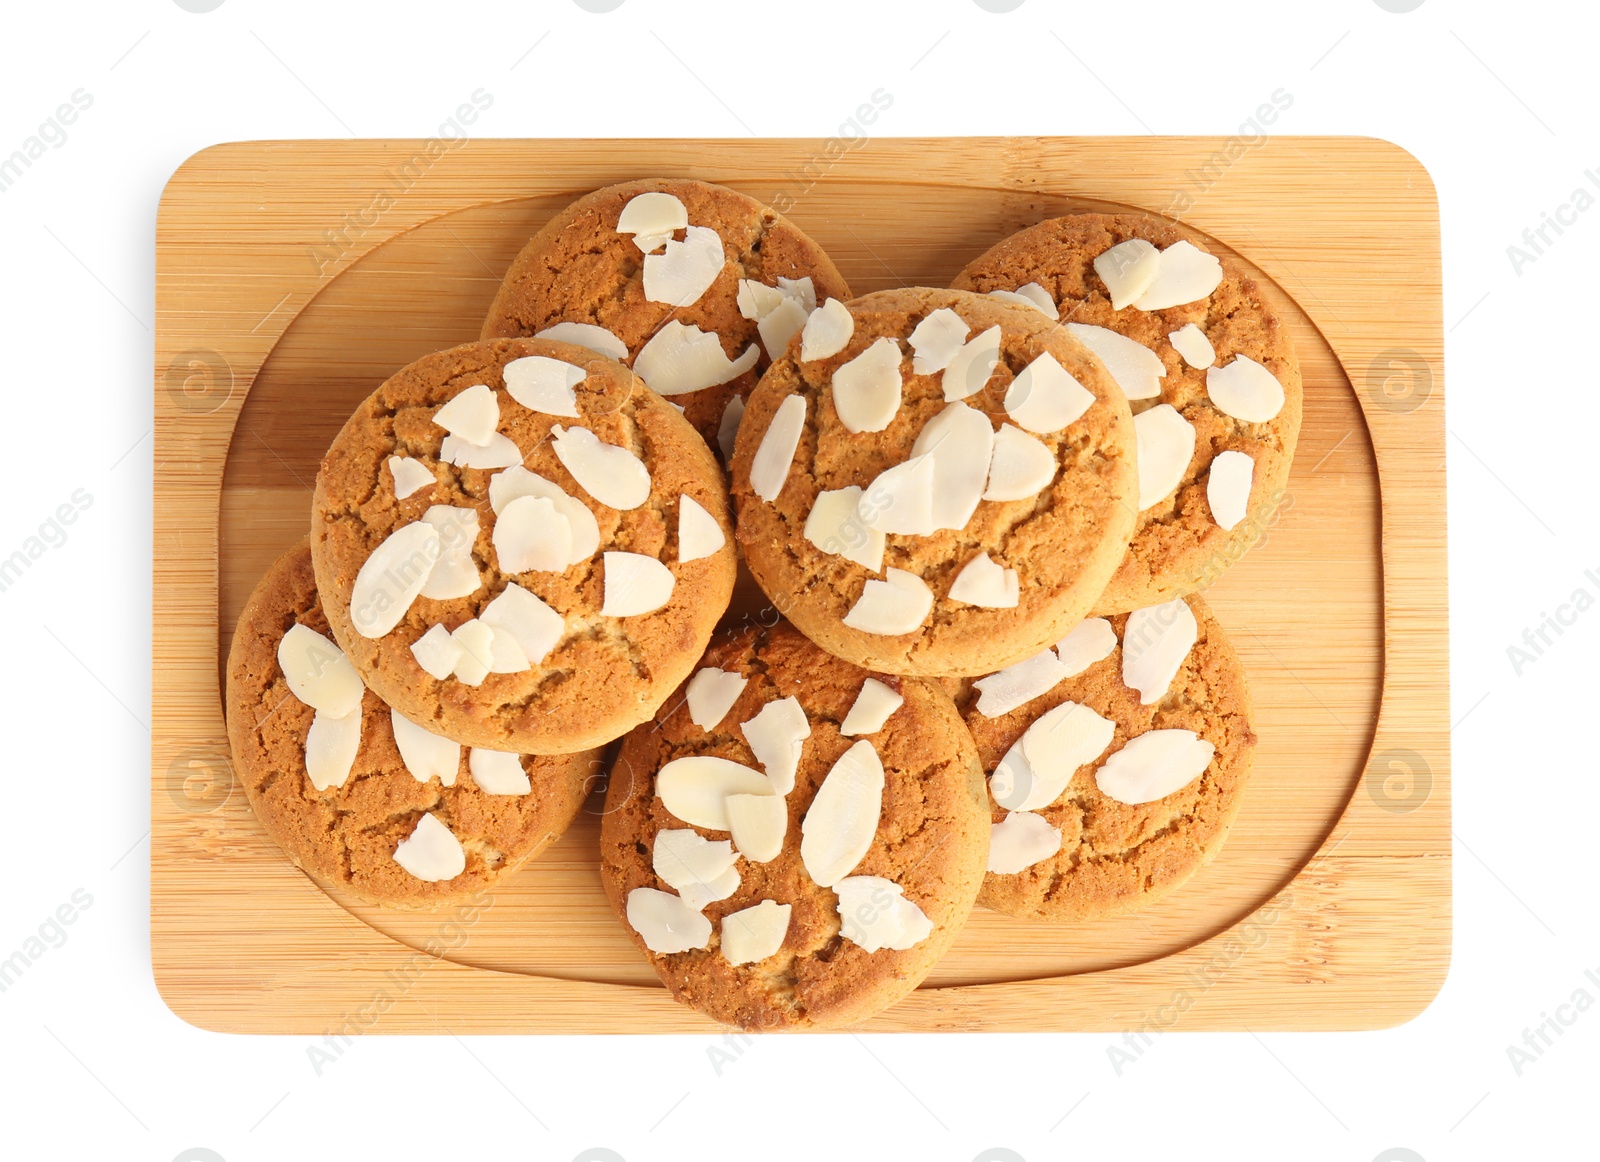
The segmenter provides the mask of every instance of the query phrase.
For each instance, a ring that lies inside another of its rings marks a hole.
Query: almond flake
[[[913,457],[931,456],[933,460],[933,478],[930,504],[933,529],[963,529],[971,518],[983,496],[993,454],[995,432],[988,416],[960,402],[951,402],[925,423],[913,446]]]
[[[943,372],[941,382],[943,397],[947,402],[965,399],[980,391],[986,386],[1001,358],[1002,328],[995,324],[966,342],[957,352]]]
[[[1176,792],[1203,774],[1215,756],[1215,746],[1192,731],[1181,729],[1162,729],[1149,731],[1130,740],[1102,764],[1096,773],[1096,784],[1101,793],[1119,802],[1135,805],[1156,801]]]
[[[530,496],[521,496],[509,502],[496,520],[492,538],[500,571],[510,574],[538,571],[559,573],[567,569],[571,554],[573,536],[570,522],[549,499]]]
[[[419,783],[426,783],[437,777],[443,786],[454,786],[460,768],[461,744],[429,731],[392,709],[390,713],[392,733],[404,766]]]
[[[419,596],[437,600],[449,600],[472,595],[481,585],[481,577],[473,553],[478,533],[479,516],[475,509],[448,505],[432,505],[422,518],[438,531],[440,542],[440,553]]]
[[[445,436],[441,442],[440,459],[456,467],[490,471],[519,464],[523,458],[520,450],[510,438],[496,432],[485,446],[473,445],[453,434]]]
[[[931,455],[918,455],[879,474],[866,489],[858,505],[859,518],[870,527],[884,534],[927,535],[935,531],[932,508],[936,463]]]
[[[1220,260],[1185,241],[1180,240],[1160,252],[1155,278],[1133,303],[1138,310],[1151,311],[1183,305],[1206,298],[1219,286],[1223,276]]]
[[[987,296],[1017,305],[1031,307],[1053,320],[1057,318],[1058,313],[1056,304],[1046,289],[1036,282],[1031,282],[1012,291],[1000,289],[989,291]]]
[[[682,241],[668,241],[662,254],[648,254],[643,261],[642,284],[645,298],[649,301],[680,307],[696,303],[717,279],[726,262],[723,242],[715,229],[691,225],[686,227],[686,238]]]
[[[932,922],[916,904],[904,898],[902,887],[882,877],[858,876],[842,880],[835,886],[838,897],[837,910],[841,920],[841,935],[870,953],[881,949],[906,950],[922,942],[932,932]]]
[[[670,601],[675,585],[675,578],[670,569],[655,558],[628,552],[609,551],[604,554],[604,593],[601,615],[621,617],[648,614],[663,607]]]
[[[390,469],[397,501],[403,500],[423,489],[435,486],[437,481],[432,471],[423,463],[409,457],[396,455],[388,458],[387,463]]]
[[[1169,342],[1190,367],[1203,370],[1211,367],[1215,361],[1215,349],[1201,328],[1193,323],[1189,323],[1168,335]]]
[[[589,350],[620,363],[626,362],[628,355],[627,345],[611,331],[599,325],[575,322],[559,322],[535,333],[535,338],[569,343]]]
[[[876,750],[869,741],[861,740],[852,745],[833,765],[819,787],[802,821],[801,857],[808,874],[821,887],[831,887],[847,876],[869,850],[878,827],[884,786],[884,771]]]
[[[508,362],[501,371],[507,393],[517,402],[530,410],[554,416],[576,418],[580,416],[574,388],[586,378],[587,372],[581,367],[550,357],[534,355],[522,357]]]
[[[849,737],[872,734],[882,729],[886,722],[900,707],[904,701],[903,695],[880,680],[867,677],[839,729],[842,736]]]
[[[731,462],[734,452],[737,436],[746,408],[745,400],[741,397],[736,395],[729,399],[720,421],[717,436],[717,444],[725,462]]]
[[[853,485],[843,489],[823,491],[817,495],[804,527],[804,537],[818,549],[828,554],[841,556],[875,573],[881,570],[886,542],[885,534],[867,524],[862,518],[859,509],[864,489]]]
[[[1095,397],[1049,353],[1045,351],[1017,374],[1008,388],[1004,400],[1005,411],[1019,426],[1034,433],[1047,434],[1061,430],[1081,417],[1095,401]]]
[[[461,655],[461,648],[442,624],[435,624],[412,644],[411,651],[423,670],[436,679],[443,680],[451,675]]]
[[[760,795],[736,794],[727,796],[725,803],[733,843],[744,858],[756,863],[769,862],[780,854],[787,828],[788,810],[786,801],[782,795],[774,794]]]
[[[1011,812],[1000,823],[992,824],[987,871],[993,875],[1015,875],[1055,855],[1062,846],[1062,832],[1040,815],[1022,812]]]
[[[1140,691],[1142,705],[1157,703],[1165,697],[1173,680],[1198,637],[1197,620],[1187,602],[1181,597],[1159,605],[1139,609],[1130,613],[1124,626],[1122,654],[1122,679],[1125,686]]]
[[[852,433],[883,431],[898,412],[902,399],[901,352],[896,340],[880,336],[865,351],[835,369],[832,379],[832,396],[835,409],[843,426]]]
[[[708,841],[692,829],[662,829],[656,833],[652,850],[652,869],[659,878],[673,888],[688,905],[698,911],[711,903],[726,898],[738,889],[741,878],[735,867],[737,856],[730,841]]]
[[[513,582],[483,608],[479,620],[496,631],[503,631],[515,639],[529,664],[540,664],[566,632],[562,616],[534,594]]]
[[[438,882],[451,880],[462,873],[466,866],[465,852],[459,841],[444,823],[431,813],[426,813],[419,820],[411,835],[399,843],[393,855],[394,860],[415,878],[427,882]]]
[[[1057,460],[1049,447],[1011,424],[1003,424],[995,435],[987,486],[981,499],[992,501],[1007,501],[1033,498],[1053,482],[1057,469]]]
[[[1254,461],[1248,454],[1230,449],[1217,455],[1210,466],[1207,488],[1207,497],[1214,521],[1223,529],[1231,531],[1246,517],[1253,478]]]
[[[453,671],[454,677],[464,685],[475,687],[481,684],[492,671],[494,660],[494,628],[477,619],[469,619],[451,632],[452,639],[462,652]]]
[[[522,497],[545,498],[553,504],[556,511],[567,520],[571,534],[571,550],[566,564],[577,564],[587,560],[598,548],[600,539],[598,523],[592,511],[581,501],[567,493],[562,487],[536,473],[517,465],[495,474],[489,479],[489,497],[492,510],[498,515],[513,501]]]
[[[926,315],[910,333],[908,341],[914,353],[913,370],[916,375],[931,375],[946,369],[964,344],[971,330],[970,326],[951,308],[939,308]]]
[[[805,422],[806,402],[802,395],[789,395],[778,407],[752,459],[749,474],[750,488],[761,499],[770,503],[779,495],[787,479]]]
[[[724,958],[733,966],[758,962],[777,953],[783,945],[791,919],[792,905],[765,900],[753,906],[727,915],[721,921],[720,949]]]
[[[1103,618],[1094,617],[1084,619],[1067,635],[1056,644],[1056,652],[1065,670],[1065,676],[1075,676],[1105,658],[1116,648],[1117,642],[1116,634],[1109,621]]]
[[[348,714],[336,717],[319,710],[313,715],[305,745],[305,764],[309,780],[317,791],[343,786],[350,774],[360,746],[362,713],[359,708]]]
[[[1016,787],[1021,795],[1005,802],[996,793],[996,801],[1008,809],[1024,811],[1036,810],[1052,804],[1067,787],[1077,770],[1098,758],[1110,744],[1115,732],[1115,724],[1088,707],[1068,700],[1053,708],[1034,722],[1022,736],[1022,748],[1032,780],[1028,788]]]
[[[425,585],[441,550],[439,533],[432,524],[419,520],[405,525],[391,533],[368,557],[359,570],[352,588],[350,618],[357,632],[368,638],[380,638],[392,630],[405,615]]]
[[[792,338],[802,331],[808,316],[802,304],[793,298],[785,297],[779,305],[760,320],[757,329],[762,342],[771,360],[777,360],[783,356]]]
[[[800,355],[801,361],[812,361],[831,357],[846,348],[853,334],[854,320],[845,305],[837,299],[830,299],[809,316],[803,329]]]
[[[742,317],[748,320],[758,322],[780,306],[788,297],[779,288],[751,279],[739,279],[737,284],[736,305]]]
[[[625,909],[628,922],[650,951],[663,956],[708,947],[712,933],[712,923],[687,902],[679,897],[653,888],[639,887],[629,892]]]
[[[280,640],[276,653],[277,661],[291,692],[301,702],[334,718],[341,718],[360,709],[365,688],[354,666],[340,648],[328,637],[302,624],[291,626]]]
[[[556,425],[551,429],[554,436],[551,446],[558,459],[580,486],[596,500],[615,509],[625,511],[639,507],[649,498],[651,478],[644,464],[627,448],[604,442],[586,428]]]
[[[793,788],[804,742],[812,732],[803,708],[796,697],[790,696],[766,704],[755,716],[743,722],[741,728],[748,745],[765,772],[774,792],[780,796],[788,794]]]
[[[742,693],[748,681],[742,674],[713,667],[706,667],[699,670],[689,681],[686,688],[686,701],[690,719],[703,731],[709,732],[722,721]]]
[[[669,761],[656,774],[655,790],[663,806],[675,817],[692,826],[719,831],[730,830],[725,801],[730,795],[768,795],[772,793],[772,785],[765,775],[745,765],[710,755],[693,755]]]
[[[1162,380],[1166,373],[1166,368],[1160,357],[1142,344],[1108,328],[1078,323],[1066,323],[1069,333],[1101,361],[1126,398],[1131,401],[1160,397]]]
[[[1226,366],[1208,368],[1206,377],[1207,393],[1212,403],[1232,418],[1249,423],[1264,423],[1272,420],[1281,410],[1285,401],[1282,385],[1267,367],[1243,355],[1238,355]]]
[[[1160,503],[1172,495],[1182,481],[1194,454],[1197,433],[1189,421],[1170,404],[1160,404],[1134,416],[1139,484],[1138,504],[1141,511]]]
[[[726,543],[726,536],[721,526],[713,516],[692,497],[682,493],[679,503],[678,546],[678,559],[680,564],[709,557],[721,550]]]
[[[895,636],[914,632],[923,624],[932,608],[935,596],[924,581],[914,573],[891,567],[887,569],[885,580],[867,580],[861,595],[843,619],[844,624],[861,632],[887,636]]]
[[[760,356],[760,347],[750,343],[735,361],[728,358],[717,334],[673,319],[669,321],[648,340],[635,357],[633,368],[652,390],[663,396],[676,396],[729,382],[754,367]]]
[[[1147,291],[1158,275],[1160,268],[1159,250],[1147,240],[1134,238],[1110,247],[1095,259],[1093,265],[1107,288],[1113,309],[1120,310],[1136,300]]]
[[[469,754],[469,771],[477,787],[486,794],[497,795],[521,795],[531,793],[531,782],[522,762],[521,754],[472,747]]]
[[[779,290],[787,297],[799,303],[806,311],[808,315],[817,309],[816,291],[812,279],[809,275],[794,279],[779,275],[777,281]]]
[[[981,692],[976,707],[979,713],[991,718],[1000,717],[1046,692],[1068,675],[1060,660],[1052,650],[1048,649],[976,681],[973,686]]]
[[[621,211],[616,229],[620,233],[633,235],[633,241],[643,253],[650,254],[671,238],[676,230],[688,228],[687,208],[675,195],[661,191],[649,191],[633,197]]]
[[[487,445],[495,433],[499,419],[499,407],[493,390],[485,384],[477,384],[460,391],[433,414],[433,422],[460,439],[479,447]]]
[[[968,562],[957,575],[950,587],[949,597],[952,601],[981,608],[1000,609],[1016,608],[1019,603],[1019,579],[1016,569],[1005,568],[994,562],[987,552],[982,552]]]

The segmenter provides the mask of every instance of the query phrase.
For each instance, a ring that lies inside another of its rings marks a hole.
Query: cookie
[[[1006,672],[976,681],[962,697],[963,712],[989,776],[993,842],[980,904],[1019,917],[1057,921],[1082,921],[1132,912],[1176,888],[1207,863],[1223,843],[1245,791],[1256,745],[1244,668],[1203,600],[1192,596],[1125,614],[1084,620],[1056,647]]]
[[[602,879],[611,904],[674,997],[725,1024],[751,1030],[841,1027],[865,1020],[913,990],[957,936],[982,882],[988,827],[977,755],[952,701],[929,681],[869,674],[820,650],[791,626],[742,631],[712,646],[694,678],[654,723],[629,734],[613,767],[601,830]]]
[[[504,339],[472,343],[427,356],[398,371],[355,410],[322,461],[313,502],[311,546],[318,584],[333,634],[372,691],[407,717],[466,745],[535,754],[569,753],[603,745],[649,717],[695,665],[731,595],[736,563],[725,486],[716,460],[685,419],[622,366],[575,345],[545,340]]]
[[[1141,481],[1138,525],[1127,555],[1097,606],[1098,613],[1124,612],[1206,588],[1257,541],[1285,491],[1302,415],[1302,381],[1291,336],[1257,282],[1232,261],[1205,253],[1204,240],[1162,220],[1139,215],[1082,214],[1047,220],[1008,237],[968,264],[952,285],[981,293],[1027,291],[1043,312],[1057,311],[1061,322],[1101,354],[1130,399],[1139,431]]]
[[[429,908],[474,895],[500,881],[562,834],[582,806],[589,779],[599,768],[599,751],[549,757],[472,754],[407,722],[395,723],[390,710],[355,674],[328,636],[328,623],[319,601],[308,547],[304,540],[267,570],[241,614],[227,662],[226,717],[235,769],[257,818],[294,864],[322,884],[335,886],[366,902],[402,908]]]
[[[676,403],[714,449],[729,445],[743,408],[739,404],[809,311],[829,298],[850,299],[849,287],[825,252],[786,218],[756,200],[722,186],[684,179],[648,179],[609,186],[581,198],[551,219],[525,246],[508,271],[483,326],[482,338],[538,335],[556,326],[555,337],[595,343],[602,352],[630,364],[652,388]]]
[[[1050,645],[1088,612],[1124,556],[1134,524],[1137,477],[1132,414],[1103,365],[1069,334],[1035,309],[961,291],[912,288],[871,294],[813,315],[801,340],[769,370],[751,396],[731,467],[740,543],[753,575],[782,614],[825,649],[855,664],[887,672],[929,676],[985,673],[1008,665]]]

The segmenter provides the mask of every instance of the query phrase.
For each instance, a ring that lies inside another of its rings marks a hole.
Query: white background
[[[1386,1160],[1590,1155],[1600,1011],[1587,1010],[1518,1076],[1506,1049],[1581,989],[1600,1002],[1592,861],[1597,759],[1592,739],[1600,613],[1586,612],[1518,675],[1506,649],[1581,587],[1600,597],[1600,546],[1590,493],[1597,459],[1593,316],[1600,213],[1585,213],[1519,274],[1506,249],[1600,170],[1588,5],[1425,2],[1404,14],[1370,1],[1052,5],[1036,0],[999,15],[966,0],[931,0],[890,11],[855,0],[776,5],[629,0],[607,15],[565,1],[443,4],[230,0],[202,15],[165,0],[7,6],[0,71],[0,157],[18,147],[77,89],[94,104],[0,199],[8,499],[0,509],[0,557],[80,488],[93,496],[69,536],[3,594],[5,747],[0,959],[81,888],[93,902],[0,1001],[5,1157],[199,1159],[450,1156],[569,1159],[600,1145],[630,1160],[689,1156],[974,1158],[996,1146],[1029,1160],[1081,1156]],[[717,1075],[704,1038],[364,1038],[318,1078],[300,1038],[234,1037],[196,1031],[170,1014],[154,990],[148,956],[148,775],[153,235],[160,188],[185,156],[217,141],[258,138],[428,135],[475,88],[495,95],[476,136],[828,135],[876,87],[895,96],[875,130],[887,134],[1229,133],[1276,88],[1294,96],[1275,133],[1370,134],[1400,142],[1428,166],[1442,197],[1447,343],[1456,888],[1453,969],[1436,1003],[1403,1028],[1359,1035],[1168,1034],[1119,1078],[1107,1061],[1108,1036],[815,1037],[760,1040]]]

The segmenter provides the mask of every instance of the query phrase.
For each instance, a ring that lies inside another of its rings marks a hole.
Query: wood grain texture
[[[1143,913],[1093,924],[1041,927],[980,910],[924,986],[866,1029],[1373,1028],[1414,1016],[1437,991],[1449,962],[1450,898],[1442,371],[1437,205],[1425,170],[1396,146],[1364,139],[1274,139],[1218,166],[1219,139],[880,139],[823,165],[824,142],[468,142],[421,166],[416,142],[253,143],[207,149],[178,170],[161,203],[157,257],[152,956],[161,993],[180,1016],[204,1027],[240,1031],[687,1031],[713,1026],[670,1001],[606,907],[595,868],[597,818],[590,812],[562,841],[465,916],[384,912],[320,890],[284,860],[257,825],[227,766],[218,677],[235,617],[266,564],[304,532],[318,459],[352,407],[393,370],[423,353],[472,338],[510,256],[549,215],[583,191],[629,177],[677,173],[726,183],[765,200],[792,199],[791,217],[826,247],[858,292],[909,284],[942,285],[972,257],[1014,229],[1071,209],[1163,208],[1188,195],[1183,219],[1258,271],[1294,332],[1306,379],[1306,416],[1291,483],[1260,544],[1207,593],[1249,669],[1262,744],[1245,808],[1222,854],[1189,884]],[[729,618],[764,616],[761,595],[745,582]]]

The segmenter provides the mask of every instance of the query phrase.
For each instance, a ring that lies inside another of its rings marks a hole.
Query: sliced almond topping
[[[881,336],[863,352],[837,368],[832,376],[832,395],[835,409],[843,426],[852,433],[883,431],[899,410],[902,398],[901,353],[896,340]]]
[[[1197,621],[1188,603],[1180,597],[1165,603],[1133,611],[1124,626],[1122,656],[1122,678],[1125,685],[1140,692],[1142,704],[1148,705],[1164,699],[1172,681],[1198,637]]]
[[[1263,423],[1272,420],[1282,409],[1285,399],[1282,385],[1267,367],[1243,355],[1238,355],[1226,366],[1208,368],[1206,378],[1207,392],[1211,402],[1226,414],[1242,422]]]
[[[460,842],[444,823],[431,813],[426,813],[419,820],[411,835],[399,843],[394,853],[393,859],[415,878],[428,882],[448,881],[461,874],[466,868],[465,852]]]
[[[949,590],[949,600],[982,608],[1001,609],[1015,608],[1019,603],[1019,579],[1016,569],[1005,568],[994,562],[987,552],[982,552],[970,560],[956,576]]]
[[[736,395],[729,399],[719,423],[717,442],[725,462],[731,462],[734,452],[737,436],[746,408],[744,399]]]
[[[483,608],[479,620],[497,631],[503,631],[515,639],[530,664],[540,664],[566,632],[562,616],[534,594],[513,582]]]
[[[1095,397],[1049,353],[1045,351],[1014,377],[1005,394],[1004,406],[1009,416],[1021,427],[1032,432],[1043,434],[1059,431],[1080,418],[1095,401]]]
[[[354,666],[343,652],[330,638],[302,624],[291,626],[280,640],[276,653],[279,666],[291,691],[300,702],[336,718],[347,716],[360,708],[365,687]]]
[[[822,552],[845,557],[875,573],[881,570],[886,542],[885,534],[867,524],[859,512],[863,489],[853,485],[843,489],[823,491],[818,494],[804,527],[804,537]]]
[[[807,872],[820,887],[831,887],[847,876],[869,850],[879,823],[884,785],[884,770],[872,743],[862,739],[851,746],[833,765],[816,792],[801,825],[801,857]]]
[[[1056,644],[1056,652],[1068,676],[1075,676],[1106,657],[1114,650],[1117,644],[1117,637],[1109,621],[1103,618],[1094,617],[1084,619],[1067,635]]]
[[[908,341],[914,352],[913,370],[916,375],[931,375],[946,369],[965,343],[972,328],[951,308],[939,308],[926,315],[910,333]]]
[[[887,569],[885,581],[868,580],[860,597],[843,619],[845,625],[862,632],[886,636],[893,636],[915,632],[925,621],[933,606],[934,594],[917,574],[891,567]]]
[[[572,530],[570,522],[551,500],[532,496],[521,496],[509,502],[496,519],[492,538],[500,571],[507,573],[519,573],[535,571],[560,573],[567,568],[572,554]]]
[[[1008,749],[996,765],[989,778],[989,789],[991,797],[1001,806],[1020,805],[1031,793],[1036,777],[1027,761],[1020,736]]]
[[[760,356],[760,348],[752,343],[734,360],[728,359],[718,334],[672,319],[653,335],[635,357],[633,368],[652,390],[663,396],[671,397],[726,383],[754,367]]]
[[[495,474],[488,480],[491,509],[498,515],[513,501],[521,497],[538,497],[551,501],[557,512],[567,520],[571,534],[571,549],[567,564],[577,564],[586,560],[598,549],[600,537],[597,521],[592,511],[581,501],[567,493],[563,488],[542,476],[517,465]]]
[[[719,831],[730,830],[725,801],[731,795],[772,795],[772,785],[762,773],[742,764],[710,755],[692,755],[667,762],[657,773],[655,788],[663,806],[675,817],[693,826]]]
[[[397,529],[378,546],[361,566],[352,588],[350,616],[356,631],[366,638],[380,638],[392,630],[406,614],[426,583],[441,550],[439,532],[427,521],[414,521]]]
[[[319,710],[314,713],[305,744],[305,762],[308,776],[314,788],[319,791],[344,785],[350,774],[360,746],[362,715],[360,708],[343,716],[335,717]]]
[[[931,455],[918,455],[879,474],[865,490],[858,504],[858,515],[868,526],[886,534],[927,535],[935,531],[932,508],[936,463]]]
[[[766,502],[774,501],[786,482],[805,423],[806,402],[804,396],[792,395],[785,398],[776,411],[751,461],[749,480],[753,493]]]
[[[1142,344],[1107,328],[1085,324],[1066,323],[1067,330],[1095,355],[1104,365],[1127,399],[1138,400],[1160,397],[1161,392],[1160,380],[1166,375],[1166,368],[1160,357]]]
[[[440,540],[440,553],[419,596],[439,600],[448,600],[467,596],[477,591],[481,584],[481,577],[473,553],[478,532],[479,515],[475,509],[448,505],[432,505],[422,519],[437,529]]]
[[[1215,349],[1201,328],[1193,323],[1189,323],[1168,335],[1169,342],[1190,367],[1204,369],[1211,367],[1215,361]]]
[[[1022,812],[1011,812],[1000,823],[992,824],[987,871],[997,875],[1014,875],[1053,856],[1062,848],[1062,832],[1040,815]]]
[[[726,545],[726,537],[721,526],[707,510],[689,495],[682,494],[679,501],[678,558],[680,564],[713,556]]]
[[[965,399],[980,391],[986,386],[1001,358],[1002,328],[996,324],[967,341],[957,352],[943,372],[941,382],[943,397],[947,402]]]
[[[531,793],[531,781],[522,764],[521,754],[472,747],[469,756],[469,771],[478,788],[486,794],[497,795],[518,795]]]
[[[809,275],[794,279],[779,275],[777,281],[779,290],[787,297],[799,302],[808,314],[817,309],[816,291],[812,279]]]
[[[981,692],[976,707],[979,713],[991,718],[1000,717],[1047,691],[1068,675],[1060,660],[1052,650],[1046,649],[1025,660],[976,681],[973,685]]]
[[[559,322],[536,332],[534,337],[568,343],[588,349],[620,363],[628,359],[628,346],[611,331],[599,325],[575,322]]]
[[[1134,238],[1113,246],[1095,258],[1093,266],[1107,287],[1113,309],[1120,310],[1136,300],[1147,291],[1158,275],[1160,267],[1159,250],[1147,240]]]
[[[784,302],[787,296],[776,286],[768,285],[752,279],[739,279],[737,284],[736,303],[741,316],[748,320],[759,322]]]
[[[741,728],[748,745],[765,772],[774,792],[781,797],[792,790],[804,743],[811,733],[809,722],[797,697],[790,696],[767,704],[753,717],[743,722]]]
[[[642,252],[650,254],[671,238],[676,230],[688,228],[687,208],[675,195],[661,191],[649,191],[635,196],[624,207],[619,216],[617,232],[633,235],[633,240]]]
[[[928,455],[934,460],[930,509],[934,529],[964,529],[983,496],[993,454],[995,435],[992,423],[986,415],[959,401],[948,404],[924,425],[913,446],[913,457]]]
[[[1231,532],[1247,515],[1255,462],[1247,453],[1231,450],[1217,454],[1210,467],[1207,488],[1207,497],[1214,521],[1223,529]]]
[[[486,445],[481,446],[473,445],[454,435],[446,435],[441,442],[440,459],[456,467],[490,471],[508,467],[521,463],[522,452],[510,438],[500,433],[494,433]]]
[[[803,329],[800,355],[801,361],[811,361],[830,357],[845,349],[853,335],[854,319],[843,303],[836,299],[830,299],[809,316]]]
[[[713,667],[706,667],[699,670],[689,681],[686,688],[686,701],[690,719],[703,731],[710,731],[722,721],[742,693],[748,681],[742,674]]]
[[[492,626],[490,673],[520,673],[531,669],[531,664],[517,638],[507,630]]]
[[[584,490],[601,503],[618,510],[629,510],[639,507],[649,498],[651,478],[644,464],[627,448],[604,442],[585,427],[552,427],[553,436],[552,447],[558,459]]]
[[[433,422],[460,439],[479,447],[487,445],[495,433],[499,418],[499,407],[493,390],[485,384],[477,384],[460,391],[434,413]]]
[[[796,299],[784,297],[782,301],[758,322],[758,333],[770,359],[777,360],[783,356],[791,339],[802,331],[808,317],[804,306]]]
[[[443,786],[455,785],[460,766],[461,744],[429,731],[392,709],[390,715],[393,736],[405,767],[418,782],[425,783],[437,777]]]
[[[1056,455],[1045,444],[1011,424],[1003,424],[995,435],[987,486],[981,499],[992,501],[1006,501],[1028,499],[1036,496],[1054,481],[1057,469]]]
[[[1160,404],[1134,416],[1139,484],[1139,509],[1147,509],[1171,496],[1182,481],[1194,454],[1197,433],[1189,421],[1169,404]]]
[[[851,737],[877,733],[904,702],[903,695],[880,680],[867,677],[839,729],[842,736]]]
[[[1220,260],[1185,241],[1180,241],[1160,252],[1156,277],[1136,299],[1133,305],[1140,310],[1153,311],[1186,304],[1206,298],[1219,286],[1223,276]]]
[[[1102,764],[1096,772],[1096,785],[1102,793],[1119,802],[1135,805],[1156,801],[1176,792],[1203,774],[1215,755],[1215,746],[1188,729],[1161,729],[1149,731],[1130,740]]]
[[[475,687],[481,684],[493,670],[494,660],[494,628],[477,619],[470,619],[452,631],[451,637],[461,652],[453,672],[455,678],[465,685]]]
[[[725,254],[722,240],[715,229],[691,225],[686,227],[686,238],[682,241],[667,241],[664,253],[647,255],[644,259],[642,281],[645,298],[650,301],[680,307],[695,303],[715,281],[725,265]]]
[[[397,500],[403,500],[423,489],[435,486],[437,481],[432,471],[420,461],[407,457],[395,455],[388,458],[387,462],[390,469]]]
[[[423,670],[436,679],[443,680],[451,675],[461,656],[461,647],[442,624],[435,624],[412,644],[411,651]]]
[[[779,794],[758,795],[737,794],[728,796],[725,802],[733,843],[744,858],[756,863],[769,862],[781,852],[788,822],[788,810],[785,798]]]
[[[711,903],[728,897],[739,887],[740,877],[735,867],[737,856],[730,841],[708,841],[690,828],[661,830],[656,833],[652,850],[652,868],[657,876],[675,890],[690,907],[700,911]]]
[[[1055,321],[1058,313],[1056,304],[1046,289],[1036,282],[1030,282],[1013,291],[1005,290],[995,290],[988,292],[988,296],[1018,305],[1031,307]]]
[[[1038,810],[1051,804],[1064,792],[1078,769],[1098,758],[1110,744],[1115,732],[1115,724],[1088,707],[1069,700],[1057,706],[1035,721],[1022,736],[1023,751],[1032,780],[1021,797],[1007,801],[995,800],[1008,809],[1024,811]]]
[[[628,552],[608,551],[603,555],[604,569],[604,592],[601,615],[621,617],[648,614],[663,607],[671,600],[676,578],[668,567],[652,557]]]
[[[841,935],[870,953],[885,948],[904,951],[920,943],[932,932],[932,922],[916,904],[904,898],[902,888],[888,879],[875,876],[857,876],[842,880],[834,886],[838,896],[837,910],[841,920]]]
[[[555,416],[576,418],[580,416],[574,388],[586,378],[587,372],[581,367],[548,356],[523,356],[504,365],[502,374],[507,393],[517,402],[533,411]]]
[[[765,900],[753,906],[727,915],[721,921],[720,949],[724,958],[732,965],[755,963],[773,955],[781,949],[790,923],[792,906]]]
[[[668,955],[708,947],[712,933],[711,922],[682,898],[653,888],[640,887],[630,890],[625,909],[629,925],[637,932],[648,949],[660,955]]]

